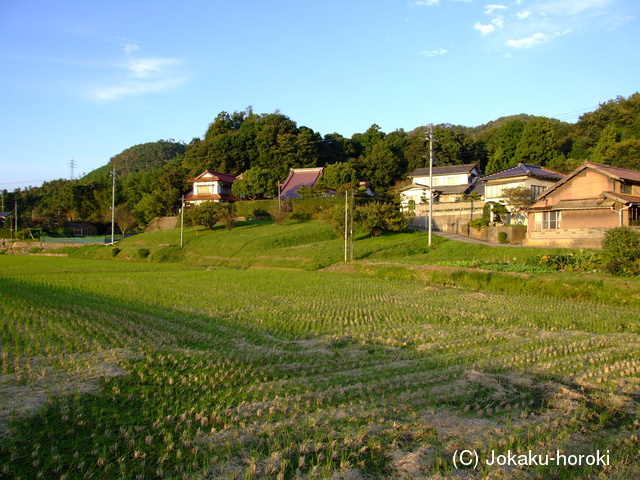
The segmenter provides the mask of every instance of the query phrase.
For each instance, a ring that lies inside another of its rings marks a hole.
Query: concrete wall
[[[434,203],[433,208],[433,220],[432,229],[440,231],[464,235],[469,235],[469,231],[468,222],[482,217],[484,202],[480,201],[472,202]],[[416,205],[416,218],[415,223],[421,226],[413,228],[428,228],[427,219],[429,212],[429,205]]]
[[[469,236],[474,238],[492,243],[500,243],[499,238],[500,232],[505,232],[509,241],[508,243],[517,245],[521,244],[525,241],[527,234],[527,226],[496,226],[494,227],[486,227],[479,229],[473,228],[469,228]]]
[[[5,239],[0,239],[0,249],[5,250],[5,253],[10,254],[25,254],[33,248],[42,248],[44,252],[70,246],[73,247],[79,247],[89,245],[89,243],[52,242],[28,241],[21,241]]]
[[[608,228],[576,228],[574,229],[554,229],[530,232],[528,237],[522,244],[526,246],[542,246],[572,248],[579,248],[602,249],[602,239]]]

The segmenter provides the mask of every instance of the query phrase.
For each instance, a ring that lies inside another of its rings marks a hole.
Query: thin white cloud
[[[424,51],[420,52],[420,54],[427,57],[431,57],[443,55],[449,52],[445,49],[441,48],[438,49],[429,51]]]
[[[507,41],[507,46],[518,49],[525,48],[530,48],[536,45],[546,42],[549,38],[549,36],[542,33],[538,32],[529,37],[518,39],[512,39]]]
[[[134,43],[127,43],[123,44],[123,50],[128,54],[132,53],[140,49],[140,46]]]
[[[139,59],[131,60],[128,65],[128,69],[130,70],[130,76],[138,78],[146,78],[163,73],[162,72],[164,67],[178,63],[176,60],[159,58],[157,59],[150,58],[146,59]]]
[[[472,27],[485,37],[491,35],[492,41],[496,41],[513,49],[522,49],[534,47],[555,39],[570,32],[587,32],[594,29],[604,29],[615,28],[620,24],[614,20],[616,14],[611,7],[616,0],[506,0],[502,3],[485,4],[482,8],[482,13],[490,17],[490,21],[478,19]]]
[[[484,14],[491,15],[493,14],[495,10],[504,10],[509,8],[503,5],[487,5],[485,8]]]
[[[175,88],[183,84],[187,79],[176,71],[173,67],[180,64],[180,60],[169,58],[138,58],[133,54],[140,50],[139,44],[132,42],[123,42],[122,48],[127,58],[123,63],[115,65],[114,78],[110,84],[94,89],[91,93],[92,98],[102,101],[116,100],[125,97],[164,91]],[[118,73],[118,70],[125,73]]]
[[[500,29],[504,27],[504,17],[500,16],[495,18],[491,21],[491,23],[496,26],[495,27]]]
[[[414,0],[414,1],[410,3],[415,6],[436,6],[440,4],[440,0]],[[472,2],[475,0],[447,0],[445,1],[454,2],[458,2],[467,3]]]
[[[128,82],[124,84],[104,87],[93,91],[93,98],[102,101],[117,100],[124,97],[140,95],[150,93],[159,92],[178,87],[187,80],[183,78],[172,78],[170,79],[161,80],[150,82]]]
[[[613,0],[549,0],[547,1],[539,2],[537,8],[541,13],[546,15],[561,16],[567,15],[572,16],[588,11],[601,10],[608,6]]]
[[[494,24],[487,24],[485,25],[478,22],[476,22],[473,28],[479,31],[483,36],[492,33],[495,29],[496,28]]]

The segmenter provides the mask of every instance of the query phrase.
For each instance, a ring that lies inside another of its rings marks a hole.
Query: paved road
[[[446,232],[437,231],[433,230],[432,234],[440,237],[452,240],[468,243],[485,245],[495,247],[520,247],[523,245],[501,244],[497,244],[485,241],[462,235],[455,234]],[[428,231],[425,229],[419,229],[422,231]]]

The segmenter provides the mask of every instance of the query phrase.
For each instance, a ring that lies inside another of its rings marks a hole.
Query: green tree
[[[232,193],[237,196],[252,200],[265,197],[275,197],[277,194],[277,179],[271,169],[255,167],[242,172],[242,178],[235,181],[232,186]]]
[[[208,201],[193,206],[187,209],[185,213],[185,221],[194,226],[200,225],[205,227],[210,230],[223,218],[225,211],[228,207],[216,202]]]
[[[557,155],[553,128],[549,119],[543,118],[537,118],[528,122],[524,129],[520,140],[511,166],[516,165],[521,162],[537,165],[546,165],[554,159]]]
[[[356,208],[356,222],[367,230],[371,237],[379,236],[386,231],[394,231],[398,232],[406,230],[408,222],[405,216],[400,212],[396,206],[390,203],[370,202]]]
[[[616,145],[620,140],[620,134],[614,124],[610,123],[601,132],[599,141],[593,150],[590,160],[597,163],[609,163],[610,159],[611,153]]]
[[[520,142],[525,126],[525,122],[521,119],[516,118],[508,121],[488,132],[484,137],[484,141],[487,146],[488,162],[485,169],[485,173],[491,173],[508,168],[517,164],[515,161],[516,151]]]
[[[320,179],[320,180],[324,186],[337,190],[345,188],[345,185],[352,186],[357,185],[358,181],[358,175],[356,170],[347,161],[342,163],[336,163],[326,166]]]

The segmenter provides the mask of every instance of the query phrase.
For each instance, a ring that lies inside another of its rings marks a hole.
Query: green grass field
[[[109,247],[84,247],[75,254],[106,260],[0,255],[1,334],[0,433],[0,473],[8,478],[266,478],[283,479],[306,478],[637,478],[640,474],[640,311],[637,280],[618,280],[567,273],[528,275],[423,264],[508,254],[441,242],[435,250],[426,249],[422,233],[359,240],[357,263],[339,266],[339,242],[320,224],[292,224],[283,230],[269,224],[188,234],[189,248],[176,253],[176,231],[129,238],[114,261]],[[608,465],[545,466],[523,467],[487,465],[490,453],[554,454],[559,450],[566,455],[591,455],[608,450]],[[474,449],[482,459],[477,468],[455,469],[455,453]],[[524,265],[528,249],[503,249]],[[139,248],[149,248],[149,257],[133,261]]]

